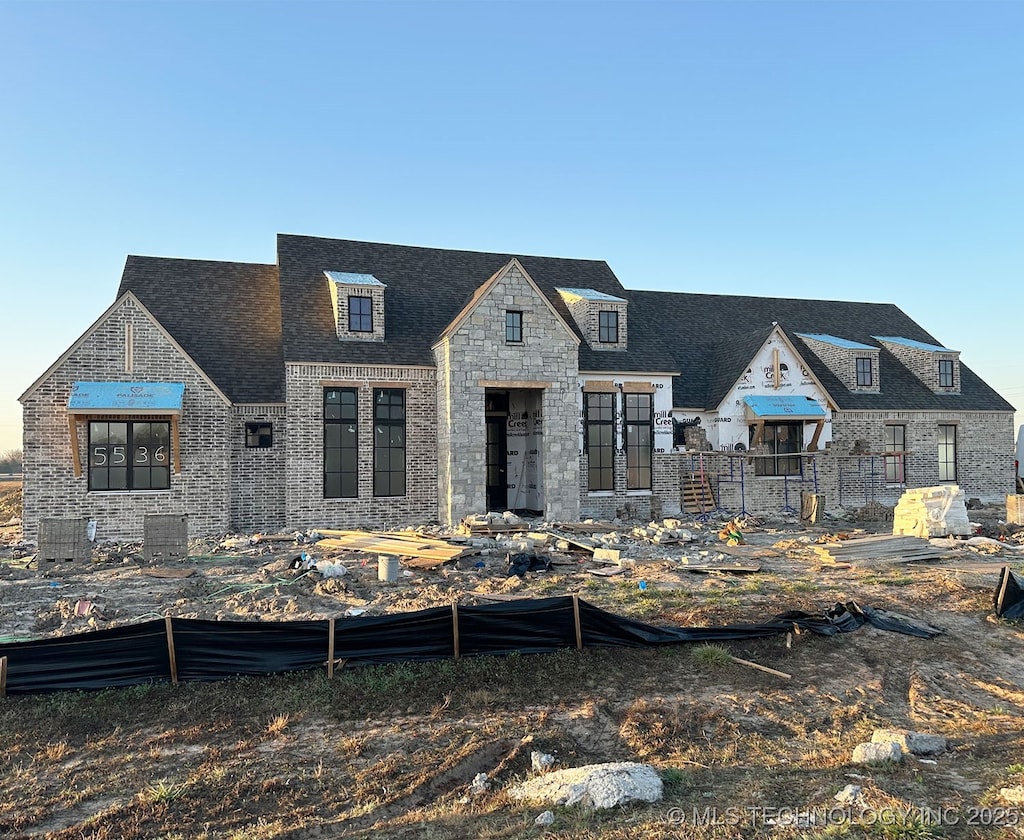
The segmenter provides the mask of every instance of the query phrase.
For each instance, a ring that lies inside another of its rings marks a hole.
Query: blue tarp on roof
[[[818,402],[804,395],[749,395],[743,399],[752,416],[759,418],[767,418],[782,417],[794,419],[821,419],[825,417],[825,411]]]
[[[128,411],[142,413],[162,412],[181,412],[185,384],[177,382],[102,382],[74,381],[68,404],[68,411]]]
[[[916,340],[895,336],[871,336],[877,340],[898,344],[913,348],[934,352],[958,352],[949,348]]]

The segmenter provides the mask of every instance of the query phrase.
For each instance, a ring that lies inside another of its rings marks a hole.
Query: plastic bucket
[[[393,582],[397,580],[399,572],[399,558],[397,555],[385,554],[378,555],[378,580],[384,582]]]

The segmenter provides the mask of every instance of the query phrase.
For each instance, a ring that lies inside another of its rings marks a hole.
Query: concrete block
[[[41,519],[39,525],[39,548],[37,560],[38,571],[42,573],[55,570],[70,562],[84,563],[90,558],[91,546],[88,537],[88,524],[86,518],[73,518],[71,519]]]
[[[144,557],[148,563],[162,560],[183,560],[187,558],[188,550],[188,539],[187,514],[160,514],[158,515],[145,515],[144,520]]]

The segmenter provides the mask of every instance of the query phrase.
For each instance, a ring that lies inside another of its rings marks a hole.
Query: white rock
[[[533,778],[513,788],[510,794],[512,798],[556,805],[580,805],[597,809],[606,809],[636,801],[653,802],[660,800],[663,794],[662,780],[651,765],[627,762],[617,762],[564,769]]]
[[[553,824],[555,820],[553,812],[548,810],[541,813],[535,820],[535,825],[540,826],[548,826]]]
[[[1005,802],[1011,805],[1016,806],[1024,805],[1024,786],[1019,785],[1007,788],[1001,788],[999,792],[1000,798]]]
[[[947,744],[946,739],[942,736],[923,733],[901,729],[879,729],[874,731],[871,739],[872,743],[896,742],[901,748],[902,752],[917,755],[933,755],[945,752]]]
[[[852,762],[857,763],[902,762],[903,753],[899,743],[889,741],[882,743],[875,742],[858,744],[853,751]]]
[[[555,761],[554,757],[550,754],[544,753],[537,751],[531,751],[531,761],[532,769],[536,772],[545,772],[551,768]]]
[[[861,785],[847,784],[844,788],[835,795],[834,799],[842,803],[854,805],[860,804],[863,800]]]

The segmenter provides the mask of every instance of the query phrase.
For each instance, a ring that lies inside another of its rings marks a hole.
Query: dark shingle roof
[[[284,402],[284,370],[281,340],[281,309],[276,266],[270,265],[134,256],[128,256],[117,297],[130,290],[225,394],[235,403]]]
[[[289,361],[316,361],[363,364],[435,365],[431,346],[470,300],[474,292],[515,256],[566,322],[579,335],[556,287],[585,287],[619,297],[626,297],[625,291],[605,261],[449,250],[282,234],[278,236],[278,261],[281,287],[284,357]],[[385,285],[385,342],[339,342],[324,270],[371,274]],[[668,357],[657,335],[631,342],[628,352],[591,351],[584,342],[580,348],[580,370],[663,371]]]
[[[719,404],[777,323],[785,332],[810,369],[842,409],[1013,411],[1013,407],[968,368],[961,363],[961,393],[957,396],[936,394],[885,349],[879,352],[881,394],[851,393],[796,334],[826,333],[879,348],[875,335],[894,335],[938,345],[942,344],[894,305],[837,301],[787,299],[671,292],[632,291],[627,294],[630,301],[630,332],[656,329],[675,338],[670,349],[681,372],[673,382],[674,406],[713,409]]]

